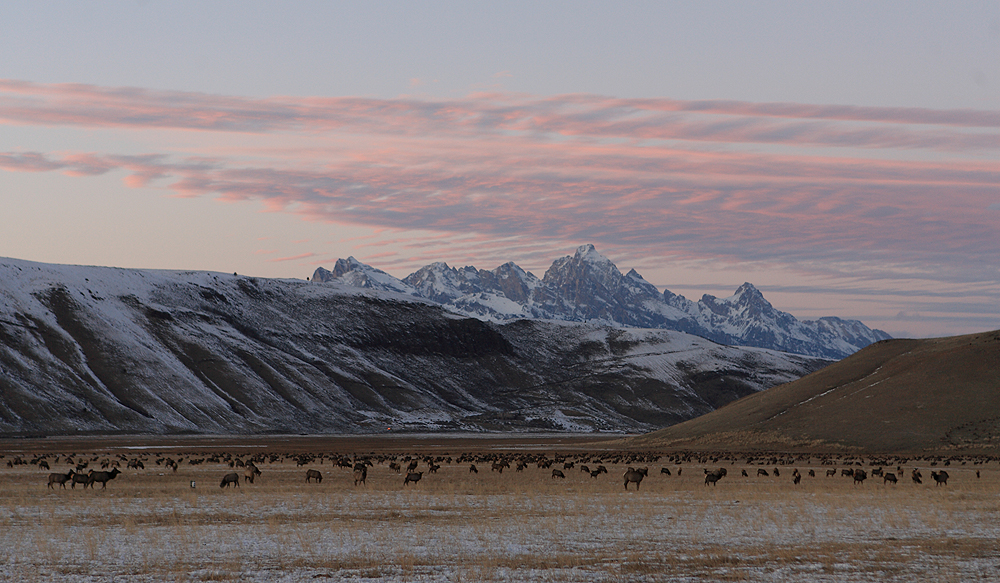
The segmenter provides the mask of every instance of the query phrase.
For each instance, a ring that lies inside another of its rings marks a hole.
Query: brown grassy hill
[[[1000,330],[970,335],[922,340],[905,339],[880,341],[843,360],[793,382],[742,398],[701,417],[629,440],[631,446],[678,449],[763,450],[791,451],[855,450],[869,452],[914,452],[944,450],[997,453],[1000,449]]]

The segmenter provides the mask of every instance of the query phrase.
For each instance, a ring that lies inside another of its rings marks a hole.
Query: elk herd
[[[515,473],[523,472],[533,465],[540,469],[549,470],[552,480],[566,481],[573,470],[586,477],[586,483],[610,472],[607,465],[622,467],[621,480],[626,491],[632,483],[639,490],[642,482],[649,477],[649,464],[667,462],[659,471],[660,479],[681,478],[685,466],[702,467],[705,486],[716,486],[727,477],[728,471],[722,464],[743,464],[740,474],[743,479],[789,480],[796,487],[803,483],[803,475],[797,466],[814,465],[828,466],[825,473],[827,479],[836,477],[838,468],[841,477],[850,478],[854,486],[861,487],[869,477],[880,479],[883,487],[895,487],[905,475],[904,466],[909,466],[910,481],[916,486],[924,483],[920,467],[931,468],[930,477],[936,486],[947,486],[950,475],[942,466],[975,466],[959,472],[962,477],[980,479],[980,466],[996,460],[992,457],[926,457],[922,458],[839,456],[826,455],[736,456],[731,454],[610,452],[562,454],[488,452],[452,455],[388,454],[349,455],[329,454],[262,454],[243,456],[225,453],[181,456],[177,459],[157,454],[130,458],[122,454],[116,456],[38,455],[29,461],[22,455],[6,461],[8,468],[24,465],[50,471],[55,464],[69,465],[68,472],[49,472],[46,487],[65,489],[68,483],[73,490],[79,483],[85,490],[99,483],[106,490],[108,483],[123,473],[122,464],[129,471],[143,472],[148,464],[165,472],[176,473],[181,465],[196,466],[207,463],[228,465],[230,470],[222,475],[220,488],[240,487],[241,476],[245,484],[252,484],[263,474],[260,465],[294,461],[297,468],[328,463],[332,468],[350,470],[355,487],[366,487],[370,467],[385,466],[385,475],[402,474],[402,488],[417,484],[427,475],[437,474],[443,465],[467,467],[469,476],[479,474],[478,464],[499,477],[513,466]],[[305,468],[305,483],[322,484],[323,476],[319,469]],[[817,478],[816,469],[808,467],[806,477]]]

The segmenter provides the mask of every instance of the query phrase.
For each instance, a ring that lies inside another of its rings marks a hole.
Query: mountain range
[[[594,311],[595,305],[578,307],[578,322],[519,318],[497,321],[465,316],[438,302],[415,295],[409,289],[449,289],[440,279],[456,272],[436,267],[404,284],[350,260],[338,262],[333,283],[322,284],[292,279],[268,279],[209,272],[144,270],[47,264],[0,258],[0,435],[367,433],[394,431],[649,431],[696,417],[736,399],[798,378],[831,364],[829,360],[759,348],[727,346],[684,332],[610,325],[597,314],[613,314],[618,300],[607,295],[607,312]],[[513,306],[514,298],[546,312],[573,307],[556,283],[537,282],[510,264],[478,279]],[[634,275],[622,278],[605,263],[607,282],[597,287],[589,277],[576,279],[581,299],[609,292],[620,279],[643,291],[651,288]],[[591,274],[599,265],[595,254],[584,251],[582,268]],[[564,278],[546,277],[572,287],[570,261]]]
[[[743,283],[731,297],[721,299],[707,294],[696,302],[666,290],[661,292],[633,269],[624,274],[590,244],[578,247],[574,255],[555,260],[541,279],[510,261],[490,271],[469,266],[455,269],[442,262],[429,264],[401,280],[352,258],[339,259],[331,271],[319,266],[312,275],[312,282],[336,282],[360,288],[395,292],[429,300],[456,312],[484,320],[505,321],[520,319],[537,319],[595,323],[604,325],[681,331],[727,345],[758,347],[829,359],[841,359],[872,343],[891,338],[886,332],[868,327],[859,321],[830,317],[800,321],[790,314],[775,309],[751,283]]]

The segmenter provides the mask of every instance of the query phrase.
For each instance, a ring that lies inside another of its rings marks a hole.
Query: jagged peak
[[[643,281],[645,281],[643,277],[633,268],[626,274],[626,277]]]
[[[731,296],[725,300],[730,303],[741,304],[746,304],[759,303],[767,306],[772,307],[770,303],[766,300],[761,292],[749,282],[744,282],[736,291],[733,296]]]

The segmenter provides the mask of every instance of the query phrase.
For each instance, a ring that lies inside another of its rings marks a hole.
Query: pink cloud
[[[57,171],[80,177],[122,171],[126,185],[139,188],[156,182],[181,197],[209,196],[228,202],[256,201],[270,212],[293,212],[305,219],[364,225],[403,233],[395,243],[408,251],[408,257],[386,256],[397,265],[436,257],[446,247],[453,257],[483,257],[483,248],[518,246],[522,257],[541,257],[553,242],[596,242],[606,251],[640,258],[668,250],[677,257],[828,265],[831,270],[866,259],[960,270],[964,277],[996,267],[1000,251],[994,213],[981,212],[997,202],[1000,169],[995,162],[1000,143],[998,112],[632,99],[579,95],[545,97],[492,93],[451,100],[280,97],[253,99],[191,93],[0,81],[0,121],[19,124],[66,125],[132,130],[163,128],[182,130],[197,144],[205,131],[240,134],[233,147],[212,143],[209,156],[194,156],[184,149],[140,156],[87,152],[0,152],[0,169],[36,172]],[[291,261],[316,257],[309,253],[270,260]],[[387,245],[390,236],[357,247]],[[382,259],[381,249],[369,249],[371,258]]]

